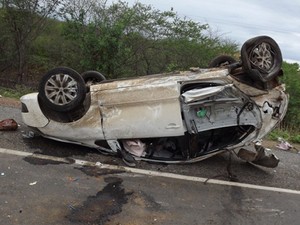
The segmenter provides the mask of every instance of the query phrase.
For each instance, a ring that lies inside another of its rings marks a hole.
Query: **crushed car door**
[[[175,80],[164,78],[150,78],[145,77],[131,80],[125,80],[109,82],[99,85],[97,92],[97,96],[102,118],[103,129],[104,135],[106,139],[124,139],[139,138],[156,137],[179,136],[184,134],[185,130],[182,120],[180,102],[179,97],[180,93],[178,85]]]

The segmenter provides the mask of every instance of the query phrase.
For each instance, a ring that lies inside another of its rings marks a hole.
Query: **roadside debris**
[[[252,163],[262,166],[272,168],[274,168],[278,166],[279,160],[274,154],[267,152],[270,151],[270,150],[266,148],[259,144],[254,145],[254,149],[251,149],[241,148],[237,155],[240,158]]]
[[[102,163],[100,162],[96,162],[95,165],[101,167],[102,165]]]
[[[33,182],[28,184],[31,186],[32,186],[38,183],[37,182],[37,181]]]
[[[79,178],[69,177],[67,177],[68,181],[70,182],[74,182],[79,180]]]
[[[69,204],[69,206],[68,204],[69,209],[73,210],[77,209],[75,207]]]
[[[34,137],[35,135],[36,134],[32,131],[28,131],[22,134],[23,138],[28,138],[29,139]]]
[[[12,131],[17,130],[18,126],[17,122],[15,120],[11,119],[6,119],[1,121],[0,122],[0,131]]]
[[[282,138],[280,137],[279,136],[278,141],[281,142],[276,145],[276,146],[278,149],[285,150],[290,150],[294,147],[292,145]]]

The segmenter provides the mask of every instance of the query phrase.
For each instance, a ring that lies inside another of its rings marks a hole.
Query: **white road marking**
[[[244,188],[260,190],[276,192],[292,194],[296,194],[300,195],[300,191],[296,190],[281,188],[249,184],[245,183],[233,182],[206,178],[176,174],[172,173],[147,170],[135,168],[120,166],[115,165],[103,164],[99,162],[94,163],[94,162],[85,161],[85,160],[74,159],[74,164],[84,166],[96,166],[103,169],[120,170],[137,174],[145,175],[150,176],[162,177],[176,179],[191,181],[203,183],[230,186],[240,187]],[[31,157],[50,160],[67,163],[70,163],[70,160],[63,158],[45,155],[14,150],[8,149],[0,148],[0,153],[2,153],[19,156],[27,157]]]

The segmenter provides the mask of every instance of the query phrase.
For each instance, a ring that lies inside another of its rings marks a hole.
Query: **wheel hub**
[[[265,72],[267,72],[273,67],[274,63],[273,53],[272,50],[271,46],[267,43],[264,43],[264,42],[254,48],[252,51],[250,55],[250,62],[256,67]]]
[[[53,103],[57,105],[65,105],[73,101],[77,96],[77,89],[78,89],[76,80],[74,79],[70,76],[66,74],[57,74],[50,77],[45,86],[45,93],[47,98]]]

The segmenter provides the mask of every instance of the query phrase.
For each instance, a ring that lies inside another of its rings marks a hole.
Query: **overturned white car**
[[[278,165],[278,159],[272,155],[266,155],[263,147],[256,144],[282,120],[287,110],[288,96],[285,91],[284,85],[279,82],[278,76],[282,75],[281,65],[283,61],[279,47],[272,38],[265,36],[261,36],[248,40],[241,48],[241,61],[237,62],[229,56],[223,56],[215,58],[208,69],[194,68],[190,71],[144,76],[130,79],[106,80],[104,76],[94,71],[88,71],[81,75],[71,69],[63,67],[53,69],[44,75],[40,83],[39,92],[26,95],[21,98],[22,106],[22,115],[24,123],[46,138],[88,146],[110,154],[121,155],[127,164],[134,165],[135,160],[143,160],[170,163],[196,162],[227,150],[234,150],[241,158],[263,166],[274,167]],[[253,151],[242,147],[253,147]]]

